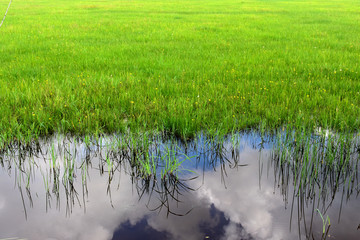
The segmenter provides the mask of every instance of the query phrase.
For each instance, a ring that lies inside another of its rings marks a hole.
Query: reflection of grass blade
[[[327,218],[325,220],[319,209],[316,209],[320,216],[322,220],[322,235],[321,239],[324,240],[325,240],[328,234],[329,229],[331,225],[329,216],[325,217]]]
[[[282,192],[287,202],[288,190],[289,183],[294,185],[294,192],[291,209],[292,216],[295,195],[298,199],[298,209],[303,212],[306,205],[321,206],[326,211],[331,205],[335,198],[335,196],[339,191],[339,187],[343,188],[342,192],[349,198],[356,188],[358,180],[359,160],[359,144],[358,139],[354,138],[351,134],[342,133],[329,135],[315,135],[310,132],[302,131],[304,132],[293,131],[279,132],[275,141],[275,148],[273,152],[273,162],[278,184],[281,186]],[[325,218],[321,215],[323,222],[323,239],[326,238],[330,225],[330,218]],[[312,231],[312,227],[310,226],[310,232],[306,231],[307,227],[305,222],[305,218],[302,217],[307,237],[311,237]],[[309,224],[312,225],[312,220]]]
[[[75,188],[77,168],[75,163],[86,149],[86,160],[82,159],[81,172],[82,185],[86,187],[87,167],[91,167],[91,158],[96,155],[99,159],[99,170],[102,174],[105,167],[109,174],[109,188],[115,174],[121,166],[130,167],[130,172],[133,178],[133,183],[139,185],[139,197],[148,194],[150,198],[152,193],[157,194],[167,194],[160,199],[168,205],[168,201],[175,198],[175,202],[180,202],[179,195],[185,190],[194,190],[187,186],[182,178],[187,172],[196,173],[192,170],[186,168],[186,163],[196,157],[198,161],[203,161],[214,169],[221,169],[223,181],[226,176],[226,166],[230,162],[227,141],[223,135],[212,137],[202,135],[191,143],[184,143],[172,138],[157,138],[148,134],[138,133],[120,137],[108,138],[100,137],[93,141],[87,136],[82,140],[76,137],[71,144],[65,141],[61,144],[46,143],[45,149],[46,155],[46,161],[47,175],[43,174],[43,178],[48,206],[51,194],[58,194],[60,190],[59,180],[61,172],[68,204],[73,205],[77,196]],[[349,195],[359,186],[357,180],[358,165],[355,144],[348,141],[346,136],[325,138],[320,136],[314,136],[309,133],[288,132],[279,134],[274,144],[278,147],[274,152],[274,163],[278,178],[283,187],[281,191],[287,199],[287,192],[292,183],[295,187],[294,195],[298,196],[302,206],[315,199],[319,202],[323,199],[332,198],[341,184],[345,181],[345,189]],[[25,182],[28,188],[30,185],[30,169],[24,168],[24,160],[13,159],[12,162],[19,173],[18,178],[18,183]],[[21,155],[26,156],[26,151],[36,150],[35,145],[32,141],[28,147],[14,145],[23,151]],[[236,148],[240,148],[238,137],[227,137]],[[189,147],[199,155],[190,157],[185,149]],[[269,138],[261,137],[261,148],[265,148]],[[324,221],[330,225],[330,219],[325,219]],[[62,157],[63,161],[57,161]]]

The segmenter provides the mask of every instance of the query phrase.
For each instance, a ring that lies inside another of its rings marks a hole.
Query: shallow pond
[[[113,137],[105,137],[94,144],[58,136],[52,139],[26,147],[16,146],[12,149],[4,150],[1,155],[0,186],[0,238],[41,239],[220,239],[360,239],[360,209],[359,184],[357,178],[359,174],[359,161],[354,162],[356,168],[348,178],[329,180],[318,177],[310,187],[303,187],[295,183],[297,179],[289,166],[277,162],[272,142],[264,144],[263,139],[256,135],[238,135],[235,141],[227,139],[219,144],[209,141],[204,136],[186,146],[179,142],[161,141],[150,145],[146,152],[152,154],[163,154],[161,159],[176,157],[179,162],[183,161],[177,170],[163,174],[165,163],[157,166],[156,175],[145,177],[134,165],[132,160],[123,160],[134,155],[129,148],[116,152]]]

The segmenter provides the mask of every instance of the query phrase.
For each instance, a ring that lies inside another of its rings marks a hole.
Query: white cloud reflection
[[[241,167],[237,170],[228,170],[228,174],[226,178],[226,183],[227,189],[224,188],[219,180],[219,173],[209,172],[206,175],[206,180],[203,187],[198,191],[198,195],[214,203],[215,207],[224,213],[230,219],[232,224],[226,227],[226,234],[229,234],[223,239],[239,239],[239,234],[245,237],[249,234],[256,239],[281,239],[282,232],[273,233],[273,218],[271,211],[284,205],[280,196],[273,194],[273,183],[265,181],[261,181],[261,190],[259,187],[259,178],[258,174],[259,164],[259,155],[258,151],[250,149],[245,149],[241,156],[242,158],[242,164],[249,164],[245,167]],[[241,224],[245,230],[236,229],[235,224]]]
[[[173,239],[184,239],[188,240],[203,239],[206,235],[211,237],[210,233],[204,231],[200,226],[205,224],[209,229],[216,228],[220,223],[220,216],[213,216],[210,210],[212,206],[222,212],[228,221],[227,225],[220,225],[224,233],[222,239],[230,240],[252,237],[254,239],[294,239],[299,237],[295,229],[289,234],[289,211],[284,211],[284,202],[278,191],[274,195],[274,183],[272,178],[264,176],[261,179],[261,190],[259,186],[259,151],[246,148],[241,154],[241,164],[249,164],[247,166],[236,169],[227,169],[227,176],[225,180],[226,189],[221,179],[221,170],[205,172],[205,180],[202,184],[202,176],[190,183],[193,188],[201,187],[198,191],[186,193],[181,198],[182,202],[173,210],[180,213],[193,209],[186,217],[172,216],[166,217],[166,211],[152,212],[146,207],[147,199],[146,195],[139,203],[137,194],[128,175],[121,174],[119,189],[117,189],[118,178],[113,181],[113,189],[111,193],[114,208],[111,207],[110,199],[106,192],[107,182],[107,176],[100,176],[98,170],[91,170],[88,185],[89,194],[86,203],[86,214],[83,207],[75,206],[70,216],[66,216],[66,201],[61,201],[60,210],[56,209],[55,199],[51,200],[53,207],[46,212],[45,205],[44,185],[41,176],[37,176],[31,187],[34,206],[30,208],[27,201],[27,211],[28,219],[25,220],[19,191],[14,185],[14,179],[9,177],[4,171],[0,171],[0,238],[13,237],[19,237],[29,239],[71,239],[102,240],[112,239],[114,231],[123,223],[129,222],[134,225],[146,217],[149,226],[158,231],[169,233]],[[268,153],[264,150],[261,155],[266,169]],[[149,205],[153,207],[159,204],[155,195],[151,200]],[[82,200],[80,182],[77,186],[81,206]],[[61,191],[62,197],[65,191]]]

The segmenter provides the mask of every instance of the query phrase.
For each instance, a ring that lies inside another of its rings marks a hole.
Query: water
[[[131,155],[129,149],[123,152],[109,151],[109,144],[115,142],[110,136],[87,148],[85,143],[58,137],[42,143],[41,152],[36,150],[36,145],[22,151],[2,152],[2,166],[0,173],[0,239],[8,238],[31,239],[213,239],[313,239],[360,239],[360,212],[359,189],[356,185],[350,188],[348,182],[340,182],[334,194],[326,193],[319,194],[315,186],[315,194],[294,194],[294,187],[289,178],[285,167],[280,167],[275,160],[271,144],[265,144],[259,149],[260,138],[255,135],[239,135],[235,145],[228,139],[221,144],[212,143],[203,137],[185,147],[178,142],[179,147],[174,154],[180,159],[185,159],[185,153],[191,159],[182,163],[182,169],[178,174],[180,181],[169,175],[166,181],[162,180],[159,171],[157,177],[140,178],[130,161],[123,160]],[[316,208],[322,213],[324,219],[329,216],[331,224],[326,235],[323,234],[323,221]],[[164,151],[171,142],[165,141],[155,147]],[[107,162],[110,158],[114,166],[109,170]],[[335,189],[328,188],[328,193]],[[354,174],[360,174],[357,169]]]

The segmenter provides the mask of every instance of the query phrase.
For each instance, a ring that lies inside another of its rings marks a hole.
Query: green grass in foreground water
[[[201,130],[229,132],[238,129],[262,126],[268,128],[287,125],[312,129],[320,126],[342,131],[356,131],[360,126],[360,83],[359,79],[360,39],[360,2],[355,0],[329,1],[278,1],[274,0],[264,1],[209,0],[151,1],[134,0],[130,1],[71,1],[30,0],[13,2],[0,33],[0,136],[2,143],[15,138],[28,139],[57,132],[88,134],[123,131],[129,127],[133,132],[154,129],[169,131],[181,135],[189,135]],[[5,12],[8,2],[0,0],[0,12]]]

